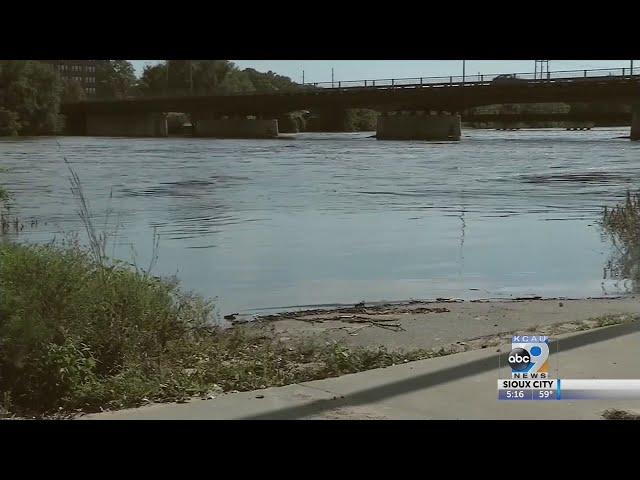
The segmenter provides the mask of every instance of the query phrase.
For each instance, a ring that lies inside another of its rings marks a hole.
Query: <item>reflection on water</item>
[[[63,154],[80,176],[94,212],[100,220],[108,209],[115,211],[107,228],[116,232],[115,255],[130,261],[133,248],[141,265],[149,264],[154,226],[161,237],[156,274],[178,275],[186,287],[219,299],[222,312],[290,306],[438,297],[589,296],[624,293],[624,270],[602,279],[610,245],[597,224],[603,205],[613,205],[640,180],[640,144],[617,138],[628,133],[626,128],[579,132],[552,130],[505,132],[468,130],[460,143],[382,142],[369,138],[370,133],[306,134],[280,140],[144,139],[72,137],[54,138],[0,139],[0,165],[10,169],[3,177],[15,196],[24,230],[15,235],[23,240],[42,242],[82,229],[69,187]]]

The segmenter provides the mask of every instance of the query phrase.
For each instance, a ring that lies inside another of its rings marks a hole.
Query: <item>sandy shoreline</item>
[[[400,304],[362,304],[350,307],[289,312],[258,317],[256,321],[241,328],[256,329],[284,341],[302,338],[330,341],[341,341],[350,346],[371,347],[383,346],[390,349],[430,349],[459,344],[461,351],[495,345],[499,336],[513,332],[565,333],[592,325],[594,319],[612,316],[619,322],[631,319],[640,314],[640,295],[611,298],[563,299],[475,300],[470,301],[452,300],[429,302],[413,301]]]
[[[591,378],[633,378],[636,364],[634,354],[639,334],[637,325],[640,320],[640,296],[602,299],[546,299],[511,301],[464,301],[361,306],[320,311],[292,312],[275,315],[257,322],[238,325],[282,340],[303,338],[340,339],[353,346],[400,348],[446,349],[448,353],[459,353],[397,364],[384,368],[367,369],[356,373],[250,391],[226,393],[210,400],[193,401],[185,404],[166,403],[83,416],[82,419],[155,419],[421,419],[587,419],[640,417],[637,400],[601,400],[590,402],[526,402],[496,402],[496,378],[500,378],[498,353],[510,348],[510,331],[543,333],[564,343],[553,355],[562,366],[563,378],[583,378],[586,371]]]

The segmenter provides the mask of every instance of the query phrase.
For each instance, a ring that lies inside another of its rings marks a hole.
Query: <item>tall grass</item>
[[[0,390],[8,393],[19,411],[49,412],[55,409],[92,408],[116,399],[132,377],[143,383],[163,377],[163,372],[171,370],[171,355],[176,348],[181,349],[210,324],[211,305],[197,297],[181,292],[177,285],[151,278],[122,265],[103,266],[94,260],[90,251],[79,248],[64,248],[51,245],[29,246],[1,244],[0,252]]]
[[[10,223],[7,217],[11,197],[9,193],[5,188],[0,185],[0,234],[6,232],[9,228]],[[0,174],[5,172],[4,168],[0,167]]]
[[[632,193],[628,191],[624,202],[611,209],[604,208],[601,222],[605,232],[609,234],[616,249],[616,254],[610,262],[610,269],[616,274],[625,278],[630,278],[636,281],[640,280],[640,193]]]
[[[107,258],[106,250],[108,234],[105,230],[98,232],[94,224],[92,212],[89,207],[89,203],[84,193],[83,186],[77,173],[75,172],[66,158],[64,158],[65,163],[70,173],[71,191],[79,205],[77,212],[81,220],[88,237],[90,251],[96,264],[104,265]],[[109,211],[106,212],[108,217]]]
[[[629,243],[640,242],[640,192],[634,194],[627,190],[626,198],[624,202],[611,209],[605,208],[603,214],[603,223],[606,229],[612,233],[620,243]]]
[[[149,272],[106,257],[108,233],[98,231],[79,177],[67,161],[72,191],[78,203],[78,212],[88,237],[88,247],[76,243],[68,246],[0,244],[0,390],[3,394],[0,404],[14,412],[42,414],[60,410],[90,409],[116,402],[127,404],[127,398],[140,400],[140,392],[153,397],[162,397],[161,389],[176,367],[172,352],[185,349],[198,335],[209,330],[212,323],[212,304],[197,296],[182,292],[177,283],[150,277]],[[150,269],[157,258],[158,239],[154,232],[154,249]]]
[[[5,189],[0,186],[0,233],[4,233],[8,226],[8,222],[5,217],[5,214],[9,200],[9,194]]]

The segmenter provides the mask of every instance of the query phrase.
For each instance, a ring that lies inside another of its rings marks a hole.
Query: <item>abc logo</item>
[[[526,369],[529,365],[531,361],[531,357],[529,353],[526,349],[520,348],[514,348],[510,353],[508,358],[508,362],[511,367],[513,371],[521,371]]]

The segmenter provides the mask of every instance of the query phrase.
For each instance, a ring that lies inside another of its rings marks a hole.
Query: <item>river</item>
[[[522,130],[518,131],[464,130],[462,141],[451,143],[376,141],[370,133],[303,134],[275,140],[224,140],[185,138],[143,139],[74,137],[7,138],[0,140],[0,179],[15,197],[15,211],[25,228],[9,238],[32,242],[60,241],[82,231],[64,157],[80,177],[98,226],[112,235],[108,249],[114,256],[147,267],[152,256],[154,229],[160,236],[155,275],[177,275],[185,288],[216,299],[220,313],[275,310],[304,306],[446,297],[466,298],[506,298],[531,295],[580,297],[622,294],[632,288],[626,279],[608,278],[605,268],[612,250],[597,223],[603,208],[622,200],[627,189],[640,186],[640,143],[618,138],[628,134],[628,127],[576,132],[560,130]]]

